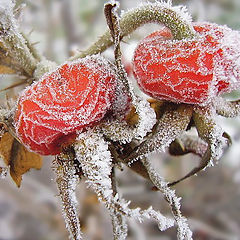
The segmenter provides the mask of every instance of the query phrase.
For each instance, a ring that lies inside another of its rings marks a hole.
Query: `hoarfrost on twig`
[[[114,43],[114,47],[115,59],[118,77],[120,82],[122,82],[123,86],[123,91],[127,93],[131,99],[132,103],[135,108],[139,118],[139,120],[135,130],[131,131],[133,136],[133,137],[142,139],[147,133],[151,131],[156,122],[156,115],[154,111],[150,106],[146,99],[138,97],[135,93],[133,86],[127,75],[126,71],[122,63],[121,59],[122,53],[121,55],[120,42],[120,23],[119,18],[116,12],[118,5],[109,3],[105,5],[105,14],[110,31]],[[126,143],[128,140],[126,138]]]
[[[182,216],[180,209],[180,200],[181,199],[176,196],[175,191],[169,188],[168,185],[160,175],[155,171],[151,165],[149,160],[146,157],[141,160],[144,165],[148,171],[150,178],[152,182],[163,194],[166,200],[169,204],[171,207],[173,215],[177,225],[178,230],[178,234],[177,235],[179,240],[185,240],[183,239],[191,240],[192,238],[192,233],[188,225],[187,220],[186,218]]]
[[[132,162],[153,152],[161,152],[165,150],[165,148],[169,146],[171,142],[175,140],[187,127],[190,121],[192,114],[192,107],[185,105],[179,105],[177,109],[172,109],[170,108],[164,113],[151,137],[139,145],[135,151],[128,158],[129,164],[133,163]]]
[[[80,134],[75,145],[76,157],[79,162],[84,175],[87,179],[86,181],[89,186],[95,191],[99,199],[105,206],[109,211],[114,221],[113,224],[115,228],[112,232],[118,233],[118,236],[115,236],[115,239],[125,239],[127,235],[127,228],[125,224],[125,218],[134,218],[141,222],[142,222],[144,218],[155,219],[158,223],[160,230],[165,230],[173,225],[173,221],[163,216],[161,213],[154,210],[150,207],[149,209],[145,210],[141,210],[140,208],[132,209],[128,208],[130,203],[121,198],[118,193],[113,193],[115,192],[113,188],[111,178],[113,165],[110,152],[108,149],[108,145],[101,134],[98,132],[94,132],[94,130],[87,130],[89,131]],[[123,226],[116,226],[116,222],[122,222]],[[120,220],[115,217],[119,217],[124,220],[124,221]]]
[[[78,216],[77,208],[76,189],[77,184],[80,178],[76,174],[76,170],[74,164],[74,157],[72,160],[70,156],[66,154],[62,153],[58,155],[53,163],[53,167],[56,173],[56,181],[59,192],[59,196],[61,200],[62,208],[62,212],[65,220],[66,226],[70,234],[69,239],[74,240],[81,240],[82,236],[80,228],[80,224]]]

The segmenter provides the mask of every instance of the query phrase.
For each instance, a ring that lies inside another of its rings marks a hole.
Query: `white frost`
[[[172,226],[173,226],[173,221],[165,217],[160,213],[150,208],[146,210],[141,210],[140,208],[132,209],[128,208],[130,203],[120,197],[118,193],[114,193],[112,185],[111,177],[113,164],[110,153],[108,149],[108,144],[104,140],[100,133],[90,130],[87,132],[81,133],[78,138],[75,147],[76,155],[84,174],[87,179],[86,181],[91,188],[95,191],[100,201],[102,201],[106,207],[109,211],[111,216],[119,215],[121,217],[122,227],[121,225],[122,232],[119,232],[119,229],[114,229],[114,232],[118,232],[119,238],[117,239],[125,239],[127,235],[127,227],[125,223],[125,217],[134,218],[142,222],[144,218],[150,218],[154,219],[158,222],[160,230],[164,230]]]

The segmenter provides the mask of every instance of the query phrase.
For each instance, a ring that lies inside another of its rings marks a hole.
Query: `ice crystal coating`
[[[58,154],[61,150],[61,145],[65,142],[72,140],[75,136],[76,130],[82,130],[86,127],[94,124],[103,118],[103,117],[110,108],[114,98],[114,91],[116,83],[115,73],[110,66],[108,62],[99,56],[92,56],[73,62],[67,62],[54,71],[46,74],[40,80],[24,90],[18,101],[15,117],[15,121],[16,133],[23,143],[31,150],[44,155]]]
[[[155,152],[163,152],[176,138],[180,136],[183,131],[185,131],[190,121],[192,114],[192,107],[189,105],[188,107],[179,105],[178,108],[174,109],[169,108],[163,115],[159,121],[155,128],[155,133],[149,138],[140,144],[135,152],[132,153],[128,158],[128,164],[131,165],[135,161],[151,154]]]
[[[240,73],[239,59],[240,53],[240,34],[236,31],[231,30],[225,26],[220,26],[216,24],[208,23],[194,23],[193,26],[198,34],[194,39],[173,40],[170,30],[166,28],[151,34],[144,39],[138,46],[135,52],[133,63],[133,68],[134,74],[141,89],[152,97],[169,101],[203,105],[209,102],[218,95],[224,92],[228,92],[239,87]]]
[[[12,1],[10,0],[0,0],[0,26],[2,26],[3,30],[7,30],[11,25],[12,20],[14,19],[13,14],[13,9],[14,5]]]
[[[66,227],[70,234],[69,239],[78,240],[82,239],[81,235],[80,224],[77,208],[78,203],[76,197],[76,187],[79,182],[79,178],[76,173],[75,165],[73,160],[63,154],[58,155],[53,163],[53,167],[56,173],[56,182],[58,187],[59,193],[59,197],[61,201],[62,207],[62,213],[65,221]]]
[[[207,166],[205,167],[210,167],[217,163],[218,161],[221,157],[223,153],[223,149],[226,144],[226,140],[223,136],[224,131],[223,130],[216,122],[215,120],[216,114],[213,108],[197,108],[196,107],[194,115],[193,113],[193,118],[197,128],[199,136],[208,143],[208,148],[203,158],[207,161]]]
[[[146,158],[143,158],[142,161],[143,165],[145,166],[148,171],[150,178],[153,183],[163,194],[166,200],[169,204],[171,207],[172,212],[177,225],[177,236],[179,240],[185,240],[183,239],[192,240],[192,232],[189,227],[186,218],[182,216],[180,209],[181,207],[180,202],[181,198],[177,197],[175,193],[175,190],[170,189],[167,184],[161,176],[155,171],[151,165],[150,161]]]
[[[89,131],[81,133],[80,134],[77,139],[75,146],[76,157],[79,162],[84,175],[87,179],[86,181],[91,188],[95,191],[99,199],[105,206],[109,211],[111,216],[120,216],[122,220],[112,220],[117,221],[121,224],[117,226],[113,224],[118,228],[113,230],[119,236],[115,236],[115,240],[116,239],[122,240],[126,238],[127,234],[127,226],[125,222],[127,217],[136,219],[142,222],[144,218],[150,219],[155,219],[158,223],[160,230],[165,230],[168,228],[173,226],[173,221],[165,217],[159,212],[156,211],[151,208],[144,210],[139,209],[141,208],[132,209],[128,208],[130,203],[121,198],[118,193],[113,190],[112,181],[111,177],[113,165],[110,152],[108,149],[108,144],[105,142],[101,133],[89,130]]]

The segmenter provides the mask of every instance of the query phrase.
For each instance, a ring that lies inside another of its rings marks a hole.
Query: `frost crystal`
[[[211,23],[193,23],[193,26],[197,33],[194,39],[183,39],[179,40],[173,39],[170,30],[165,28],[159,31],[153,33],[146,37],[137,47],[134,55],[133,68],[137,81],[141,89],[149,95],[157,99],[170,101],[180,103],[186,103],[202,105],[206,105],[214,100],[216,96],[240,87],[240,69],[239,65],[240,53],[240,36],[239,32],[231,30],[225,26],[221,26]]]
[[[148,159],[143,157],[142,162],[148,171],[151,180],[156,187],[162,192],[165,197],[166,201],[168,202],[171,207],[173,215],[177,225],[178,230],[178,234],[177,235],[179,240],[185,240],[183,239],[192,240],[192,233],[190,229],[189,228],[186,218],[182,216],[180,209],[180,198],[179,198],[175,195],[175,191],[170,189],[167,185],[167,184],[164,180],[152,167]]]
[[[125,239],[127,235],[127,226],[125,222],[127,217],[134,218],[142,222],[144,218],[150,218],[154,219],[158,222],[160,230],[164,230],[172,226],[173,226],[173,221],[165,217],[160,213],[155,211],[151,208],[146,210],[142,210],[138,208],[134,209],[131,209],[128,207],[130,203],[121,198],[118,193],[113,190],[113,183],[111,178],[113,165],[112,162],[111,155],[108,149],[108,144],[104,140],[100,133],[91,130],[80,134],[75,145],[76,156],[79,162],[82,169],[83,173],[87,179],[86,181],[91,188],[95,191],[100,201],[103,202],[106,207],[109,211],[113,219],[113,227],[116,229],[112,230],[118,235],[116,239]],[[120,225],[117,226],[117,221]]]
[[[215,111],[211,108],[207,108],[200,109],[202,108],[196,108],[195,111],[196,112],[193,116],[194,120],[195,123],[200,137],[208,143],[208,148],[203,159],[209,164],[206,166],[213,166],[221,157],[223,153],[223,146],[226,145],[226,140],[223,136],[223,129],[219,126],[217,124],[215,120],[216,115]]]
[[[78,216],[77,208],[76,189],[77,184],[79,180],[78,176],[76,174],[76,170],[72,159],[68,159],[68,157],[61,153],[56,159],[53,164],[53,168],[55,169],[56,175],[56,181],[59,192],[59,196],[61,200],[62,208],[62,212],[65,220],[66,226],[70,234],[69,239],[74,240],[80,240],[82,239],[81,235],[80,224]]]
[[[136,137],[140,138],[140,139],[146,136],[147,133],[151,131],[156,122],[156,115],[154,111],[150,106],[150,103],[145,100],[138,97],[137,97],[135,101],[136,112],[138,113],[139,121],[136,130]]]
[[[25,89],[22,93],[18,101],[18,107],[16,112],[15,125],[18,136],[28,148],[43,155],[57,154],[61,151],[59,148],[65,137],[66,142],[69,136],[77,131],[82,129],[101,120],[110,108],[114,98],[114,91],[116,83],[115,74],[105,59],[99,56],[92,56],[73,62],[68,62],[62,65],[52,72],[44,75],[41,79]]]
[[[137,151],[130,155],[128,159],[130,164],[137,159],[150,154],[153,152],[161,152],[165,150],[165,148],[169,146],[171,142],[175,140],[187,127],[189,123],[190,119],[192,115],[192,110],[191,106],[187,107],[185,106],[181,106],[177,109],[170,109],[165,112],[163,116],[159,121],[154,132],[151,137],[142,142],[138,148]]]

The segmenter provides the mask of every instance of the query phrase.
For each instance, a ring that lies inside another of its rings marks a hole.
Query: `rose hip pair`
[[[240,68],[237,64],[237,59],[240,54],[239,34],[226,27],[208,23],[197,23],[193,26],[197,34],[194,39],[173,40],[170,30],[166,29],[150,34],[139,44],[135,52],[133,63],[134,74],[141,89],[150,96],[158,99],[180,103],[197,104],[203,105],[209,103],[214,97],[237,88],[239,84]],[[75,139],[77,131],[81,131],[98,123],[111,108],[114,100],[117,81],[116,74],[108,62],[98,56],[92,56],[70,63],[64,64],[54,71],[45,75],[39,80],[23,91],[19,99],[15,117],[15,123],[17,136],[29,149],[43,155],[53,155],[61,152],[62,145],[70,142]]]

